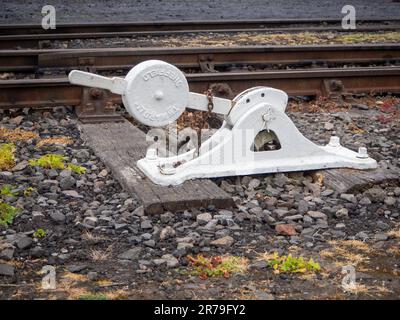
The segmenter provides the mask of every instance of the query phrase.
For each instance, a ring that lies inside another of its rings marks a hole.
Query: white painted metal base
[[[377,163],[366,154],[365,148],[360,148],[358,153],[340,146],[338,137],[332,137],[330,143],[325,146],[319,146],[307,139],[300,133],[291,120],[284,112],[287,99],[286,94],[281,91],[270,88],[253,88],[235,98],[235,106],[220,129],[209,139],[201,145],[198,157],[195,149],[177,156],[165,158],[157,157],[155,150],[149,150],[147,157],[138,161],[138,166],[154,183],[165,186],[172,185],[177,185],[189,179],[244,175],[278,172],[298,171],[344,167],[360,169],[369,169],[377,167]],[[258,132],[265,129],[273,131],[278,138],[281,146],[279,150],[252,152],[251,147]]]

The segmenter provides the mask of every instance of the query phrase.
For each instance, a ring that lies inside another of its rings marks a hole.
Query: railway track
[[[54,68],[66,70],[84,68],[91,68],[100,71],[104,70],[111,71],[131,68],[142,61],[154,59],[164,60],[184,70],[190,69],[203,72],[225,71],[230,68],[241,68],[245,69],[249,66],[256,68],[262,68],[276,66],[284,67],[289,65],[298,67],[305,66],[330,66],[338,64],[379,64],[398,63],[400,59],[400,44],[367,44],[365,45],[324,45],[302,46],[252,46],[223,48],[219,47],[209,48],[115,48],[88,49],[20,50],[6,50],[0,51],[0,72],[38,72]]]
[[[400,30],[400,20],[396,19],[389,19],[384,21],[374,20],[358,20],[356,30],[344,30],[341,25],[341,20],[333,19],[325,19],[303,20],[277,20],[229,21],[204,21],[160,22],[118,23],[108,23],[94,24],[90,23],[82,24],[59,24],[56,29],[45,30],[39,25],[26,24],[14,25],[0,25],[0,49],[41,48],[47,41],[62,40],[87,39],[161,35],[207,32],[297,32],[311,31],[315,32],[326,31],[344,32],[361,31],[377,32],[379,31]]]
[[[253,72],[206,73],[192,74],[186,75],[192,92],[205,92],[209,87],[213,87],[220,91],[222,95],[231,93],[236,94],[250,87],[259,86],[269,86],[284,90],[290,95],[327,95],[336,93],[343,94],[342,89],[345,88],[345,93],[376,92],[400,92],[400,67],[381,67],[377,68],[351,68],[347,69],[337,68],[313,70]],[[0,109],[32,107],[50,107],[63,105],[74,106],[85,106],[89,105],[92,110],[94,104],[121,103],[120,96],[108,94],[99,89],[92,89],[71,85],[66,77],[53,79],[7,80],[0,81]]]

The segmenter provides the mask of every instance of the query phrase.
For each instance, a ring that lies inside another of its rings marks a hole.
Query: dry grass
[[[113,247],[114,246],[110,245],[105,250],[91,249],[89,252],[89,256],[94,262],[98,262],[105,261],[111,256]]]
[[[198,34],[194,37],[189,35],[172,36],[155,38],[154,40],[162,46],[171,47],[181,46],[194,47],[214,46],[219,47],[249,45],[301,45],[324,44],[378,43],[393,42],[395,43],[400,41],[400,32],[384,32],[376,33],[368,32],[345,34],[329,32],[319,32],[281,33],[244,32],[243,32],[229,34],[229,37],[222,33],[211,34]]]
[[[386,233],[389,237],[397,239],[400,239],[400,229],[396,230],[392,230]]]
[[[86,230],[82,235],[82,239],[89,242],[96,243],[98,243],[107,240],[107,238],[99,235],[95,235],[89,231]]]
[[[335,264],[339,266],[343,264],[357,265],[361,263],[369,261],[369,255],[373,252],[373,248],[371,246],[364,242],[356,240],[346,240],[342,241],[330,241],[329,243],[332,247],[329,249],[322,250],[320,254],[321,258],[328,258],[334,261]]]
[[[23,141],[27,141],[33,139],[38,139],[39,135],[38,134],[31,131],[26,131],[18,128],[16,129],[11,130],[6,128],[0,128],[0,140],[4,140],[10,142]]]
[[[69,145],[73,143],[73,141],[71,138],[67,137],[54,137],[50,138],[46,138],[39,141],[36,145],[39,148],[45,145],[54,145],[52,144],[58,145],[62,145],[64,146]]]

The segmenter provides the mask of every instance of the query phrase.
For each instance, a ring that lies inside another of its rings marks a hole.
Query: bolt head
[[[157,90],[154,95],[154,98],[157,100],[162,100],[164,96],[163,91],[159,90]]]
[[[357,157],[360,158],[368,158],[369,156],[368,157],[367,149],[364,147],[360,147],[358,150],[358,152]]]
[[[157,153],[157,149],[151,148],[149,148],[146,153],[146,159],[149,160],[156,160],[158,156]]]
[[[340,138],[336,136],[331,136],[329,143],[329,146],[333,147],[337,147],[340,146]]]

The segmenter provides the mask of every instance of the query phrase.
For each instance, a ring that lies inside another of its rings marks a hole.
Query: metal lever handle
[[[70,83],[85,86],[106,89],[116,94],[120,94],[121,95],[125,93],[127,85],[126,79],[116,77],[110,78],[102,76],[87,72],[76,70],[74,70],[69,73],[68,79],[69,78]]]

